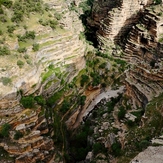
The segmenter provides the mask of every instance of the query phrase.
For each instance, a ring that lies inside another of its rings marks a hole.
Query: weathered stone
[[[93,158],[93,152],[88,152],[87,156],[86,157],[86,161],[87,161],[91,162]]]
[[[142,152],[138,154],[139,155],[135,157],[130,163],[155,163],[153,162],[161,163],[163,162],[163,158],[162,154],[163,150],[163,146],[157,147],[150,147],[152,146],[149,147],[145,150]]]

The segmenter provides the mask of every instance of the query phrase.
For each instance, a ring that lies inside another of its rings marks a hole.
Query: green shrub
[[[60,20],[62,17],[62,15],[58,13],[55,13],[54,15],[57,20]]]
[[[157,4],[161,4],[162,2],[162,0],[154,0],[154,2],[157,6]]]
[[[79,102],[78,103],[83,106],[85,104],[86,96],[84,94],[83,96],[79,96]]]
[[[93,77],[92,85],[95,86],[99,85],[101,81],[101,76],[97,73],[95,73],[95,75]]]
[[[35,96],[34,99],[37,103],[38,104],[42,106],[44,106],[46,102],[44,98],[41,96]]]
[[[106,102],[108,103],[106,104],[108,109],[108,113],[111,113],[114,109],[115,104],[111,101],[108,101],[110,102]]]
[[[60,111],[64,114],[69,110],[70,106],[69,102],[65,100],[64,100],[62,105],[60,109]]]
[[[139,149],[142,150],[146,149],[149,145],[151,143],[147,140],[142,140],[139,144]]]
[[[22,68],[24,66],[24,62],[20,60],[19,61],[18,59],[17,64],[19,67],[20,68]]]
[[[111,147],[112,151],[112,154],[116,156],[120,156],[121,152],[121,146],[120,142],[117,142],[113,143]]]
[[[153,60],[151,62],[150,60],[150,65],[153,69],[154,67],[156,62],[157,61]]]
[[[5,137],[9,137],[9,131],[11,127],[11,125],[7,123],[6,123],[4,124],[3,124],[0,131],[0,135],[5,138]]]
[[[6,46],[2,46],[4,47],[0,47],[0,55],[2,56],[6,55],[10,55],[11,53],[8,47]]]
[[[24,56],[25,59],[29,59],[29,55],[27,54],[25,55]]]
[[[0,7],[0,14],[4,14],[4,12],[1,6]]]
[[[106,62],[105,62],[99,65],[100,70],[101,69],[104,69],[106,66]]]
[[[32,65],[32,61],[29,59],[26,60],[27,64]]]
[[[126,123],[128,127],[134,127],[135,126],[135,122],[131,121],[133,120],[128,120]]]
[[[20,53],[24,53],[28,50],[24,47],[22,48],[18,48],[17,52],[18,51]]]
[[[39,19],[39,23],[43,26],[47,26],[49,23],[48,21],[44,21],[41,19]]]
[[[20,41],[25,42],[30,39],[34,40],[35,38],[35,31],[25,31],[27,32],[23,35],[22,36],[20,35],[17,36],[18,38],[19,43]]]
[[[124,118],[125,117],[126,111],[122,105],[119,109],[118,116],[119,121],[120,120]]]
[[[35,101],[33,96],[24,96],[26,97],[22,97],[20,101],[20,102],[23,106],[25,108],[33,108],[34,106]]]
[[[11,19],[12,22],[16,22],[17,23],[23,21],[23,11],[19,10],[15,10],[17,11],[14,11],[14,13]]]
[[[6,86],[7,85],[12,83],[10,82],[12,82],[10,78],[6,77],[2,77],[1,80],[1,82],[4,83],[2,84]]]
[[[87,75],[83,75],[82,74],[80,83],[83,88],[84,84],[88,82],[89,81],[89,77]]]
[[[26,32],[24,36],[26,39],[35,39],[35,31],[26,31]]]
[[[7,26],[7,30],[9,33],[13,33],[14,29],[15,31],[15,26],[13,25],[9,26]]]
[[[96,156],[99,152],[101,152],[102,146],[102,144],[100,143],[95,143],[93,146],[93,151]]]
[[[12,5],[12,1],[10,0],[0,0],[0,6],[3,5],[7,8],[10,8]]]
[[[14,137],[15,140],[18,140],[23,137],[23,133],[19,132],[21,131],[16,131]]]
[[[34,45],[33,43],[33,48],[31,49],[35,52],[39,50],[39,44],[35,43]]]
[[[55,20],[50,20],[49,23],[50,23],[50,27],[53,29],[57,29],[56,28],[58,24],[59,23]]]

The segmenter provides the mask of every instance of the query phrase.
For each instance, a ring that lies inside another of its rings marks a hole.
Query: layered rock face
[[[47,122],[44,116],[45,115],[40,115],[41,109],[42,108],[38,108],[37,111],[29,109],[26,109],[20,108],[19,111],[22,110],[18,114],[14,116],[10,122],[10,124],[12,127],[9,138],[4,141],[1,142],[0,145],[2,147],[13,157],[16,157],[15,160],[16,163],[29,162],[34,163],[37,161],[43,161],[50,162],[53,157],[53,153],[54,147],[53,140],[49,137],[43,135],[49,133]],[[14,136],[19,133],[23,134],[20,136]],[[2,161],[3,163],[3,158]]]
[[[145,106],[149,100],[151,100],[154,96],[158,96],[162,91],[163,72],[162,61],[163,53],[162,48],[163,48],[162,44],[160,40],[162,28],[161,24],[162,20],[162,17],[158,15],[161,11],[159,7],[160,6],[154,6],[154,8],[146,8],[144,12],[143,11],[144,16],[140,19],[140,23],[135,25],[130,32],[125,45],[124,52],[124,58],[129,61],[132,65],[133,67],[127,71],[126,72],[126,79],[127,93],[131,96],[137,101],[139,106],[142,104]]]
[[[126,82],[127,94],[132,97],[134,106],[144,106],[155,96],[159,95],[162,91],[162,52],[162,45],[161,41],[162,35],[162,21],[161,6],[157,5],[153,5],[152,7],[148,7],[153,1],[118,1],[113,6],[112,2],[105,2],[97,1],[95,2],[91,18],[87,21],[91,24],[89,25],[94,25],[98,26],[97,34],[97,38],[99,42],[99,46],[104,50],[109,51],[110,47],[116,47],[115,44],[118,44],[123,50],[124,55],[115,56],[121,58],[125,60],[130,64],[130,68],[126,72]],[[103,15],[101,14],[104,9],[105,14]],[[111,51],[112,55],[117,55],[115,54]]]
[[[51,9],[55,9],[55,12],[63,16],[59,22],[62,27],[58,27],[54,30],[48,26],[43,26],[31,18],[32,23],[29,30],[35,30],[36,34],[35,42],[40,46],[39,50],[35,53],[32,49],[32,46],[27,47],[27,53],[22,55],[21,59],[24,61],[25,54],[32,60],[30,64],[26,64],[20,69],[16,64],[17,59],[15,55],[9,56],[2,56],[0,74],[0,79],[11,78],[11,84],[5,84],[0,81],[0,124],[1,126],[6,123],[11,125],[9,138],[1,140],[0,146],[4,148],[14,159],[12,162],[20,163],[25,162],[29,162],[33,163],[38,162],[55,162],[54,147],[53,140],[45,134],[49,134],[48,123],[49,117],[44,117],[44,108],[36,108],[26,109],[19,103],[22,93],[26,96],[35,93],[35,95],[43,95],[44,97],[48,97],[63,87],[65,82],[71,81],[85,65],[84,55],[86,46],[83,41],[79,39],[79,35],[83,28],[82,24],[77,15],[74,11],[69,12],[68,5],[63,1],[44,1]],[[17,50],[18,42],[16,39],[15,43],[8,40],[7,41],[8,46],[13,53]],[[21,138],[17,140],[13,135],[17,134],[23,134]],[[20,29],[19,31],[14,31],[14,34],[23,34],[24,30]],[[12,65],[6,66],[7,61],[9,64],[11,60]],[[1,157],[0,162],[5,162]]]
[[[120,37],[119,35],[126,31],[129,27],[130,28],[135,21],[137,21],[137,16],[138,18],[137,12],[142,9],[143,9],[144,6],[150,4],[151,2],[147,0],[143,0],[141,1],[137,0],[133,1],[121,0],[117,0],[115,1],[95,1],[95,2],[93,6],[91,18],[88,21],[91,26],[95,26],[98,27],[97,34],[97,38],[101,48],[103,48],[103,46],[110,46],[110,45],[114,40],[119,38]],[[122,31],[121,32],[121,33],[118,32]]]
[[[31,94],[37,90],[39,94],[46,91],[45,96],[49,91],[49,95],[59,86],[50,88],[51,84],[47,83],[53,80],[58,81],[62,80],[55,74],[63,72],[68,72],[64,80],[70,80],[85,66],[85,62],[83,58],[84,54],[85,48],[83,41],[79,40],[79,34],[83,29],[82,24],[78,17],[74,11],[70,12],[68,9],[68,5],[62,1],[47,1],[43,1],[51,8],[55,10],[57,14],[60,14],[62,18],[59,22],[61,27],[57,27],[54,31],[50,26],[44,26],[38,23],[38,20],[33,20],[35,24],[27,30],[34,30],[36,33],[35,43],[39,44],[40,47],[38,52],[33,52],[32,46],[27,47],[27,52],[25,53],[29,56],[30,63],[24,64],[23,68],[19,68],[16,64],[17,59],[15,55],[12,56],[12,58],[9,56],[3,56],[0,62],[1,66],[0,79],[8,78],[12,79],[10,84],[4,84],[2,80],[0,83],[0,107],[3,106],[6,101],[6,108],[8,107],[7,105],[8,101],[13,101],[17,99],[17,91],[22,90],[25,95]],[[12,52],[18,49],[18,40],[14,40],[15,43],[10,40],[7,40],[6,43]],[[54,65],[53,71],[50,75],[45,78],[44,77],[49,72],[48,65]],[[13,31],[15,35],[25,33],[24,29],[20,29],[20,30]],[[7,66],[5,65],[10,62],[11,60],[13,62]],[[24,61],[24,54],[20,58]]]

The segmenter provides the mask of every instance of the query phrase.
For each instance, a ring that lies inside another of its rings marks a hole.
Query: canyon
[[[42,5],[46,5],[43,13],[32,12],[24,20],[25,24],[15,25],[15,29],[12,34],[0,35],[0,40],[4,40],[0,47],[7,46],[12,54],[8,55],[0,55],[0,122],[1,128],[0,141],[0,162],[5,163],[20,163],[27,162],[35,163],[42,162],[51,163],[76,162],[123,163],[137,160],[147,162],[146,158],[151,153],[162,150],[162,144],[150,139],[159,137],[160,143],[163,126],[162,121],[163,66],[163,29],[162,2],[150,0],[117,0],[113,1],[109,0],[82,1],[44,0]],[[34,40],[19,41],[20,38],[24,38],[29,31],[34,31],[35,35]],[[1,4],[2,9],[6,14],[10,18],[13,13],[12,8],[7,8],[5,4]],[[1,30],[5,32],[8,27],[2,22],[0,24],[5,26]],[[38,44],[40,49],[34,50],[34,44]],[[53,19],[57,21],[55,28],[53,28],[54,22],[52,24]],[[160,158],[159,151],[156,156],[155,161]],[[136,155],[147,147],[143,154]],[[18,52],[22,48],[26,48],[25,52]],[[159,145],[157,149],[151,145]],[[88,38],[92,37],[93,44]],[[49,20],[50,26],[45,20]]]

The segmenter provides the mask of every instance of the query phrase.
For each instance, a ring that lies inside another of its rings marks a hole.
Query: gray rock
[[[103,114],[103,118],[106,118],[108,115],[108,113],[104,113],[106,114]]]
[[[90,153],[89,151],[86,157],[86,161],[92,161],[93,157],[93,152],[91,151]]]

